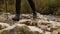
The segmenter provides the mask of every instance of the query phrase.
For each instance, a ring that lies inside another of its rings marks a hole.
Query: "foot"
[[[33,14],[33,19],[36,19],[37,18],[37,14]]]
[[[17,21],[19,21],[20,17],[20,15],[18,14],[13,18],[12,19],[12,20]]]

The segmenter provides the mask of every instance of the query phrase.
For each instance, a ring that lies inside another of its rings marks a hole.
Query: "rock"
[[[20,29],[19,30],[23,28],[23,30],[26,29],[22,27],[27,27],[23,24],[15,24],[13,25],[8,27],[4,29],[0,30],[0,33],[6,34],[5,33],[11,34],[15,34],[17,29],[16,30],[16,26],[18,28],[19,26]]]
[[[45,31],[51,31],[51,28],[45,25],[41,25],[38,27]]]
[[[57,30],[53,30],[52,33],[53,34],[58,34],[58,31]]]
[[[51,23],[49,21],[39,20],[37,24],[38,27],[41,27],[41,25],[49,27],[51,27]]]
[[[16,22],[18,21],[14,21],[10,18],[12,18],[12,15],[9,15],[9,17],[8,21],[5,22],[6,16],[0,16],[1,17],[0,21],[1,20],[0,22],[4,22],[5,23],[0,23],[0,34],[16,34],[18,32],[22,34],[52,34],[50,33],[54,34],[58,34],[60,31],[60,30],[57,29],[60,29],[60,22],[58,22],[59,17],[57,20],[57,17],[50,15],[44,15],[38,14],[38,16],[36,20],[34,20],[32,19],[32,15],[30,14],[21,14],[21,18],[20,21]],[[31,18],[31,19],[30,20],[30,18]],[[12,23],[13,23],[13,24],[12,25]]]
[[[32,20],[30,19],[23,19],[18,22],[19,23],[21,24],[32,25]]]
[[[21,19],[28,19],[32,18],[31,14],[21,14]]]
[[[60,26],[60,22],[50,21],[50,22],[52,26],[50,27],[54,28],[56,27],[59,28]]]
[[[25,27],[22,27],[18,29],[21,31],[23,30],[23,33],[26,34],[39,34],[43,33],[43,29],[42,31],[41,29],[34,26],[29,26]]]
[[[42,34],[43,33],[43,29],[42,31],[41,29],[34,26],[27,26],[32,30],[30,31],[41,33]]]
[[[60,32],[58,33],[59,34],[60,34]]]
[[[58,30],[58,34],[60,34],[60,27]]]
[[[10,26],[9,24],[5,23],[0,23],[0,30],[6,28]]]
[[[48,24],[52,24],[48,21],[40,20],[38,20],[38,23],[43,24],[41,25],[46,24],[47,25]]]
[[[45,33],[43,34],[51,34],[51,32],[45,31]]]
[[[41,29],[34,26],[28,26],[24,24],[15,24],[13,25],[8,27],[1,30],[0,29],[0,33],[6,34],[4,33],[9,34],[13,34],[17,32],[21,32],[23,34],[39,34],[43,33],[43,29],[42,31]]]

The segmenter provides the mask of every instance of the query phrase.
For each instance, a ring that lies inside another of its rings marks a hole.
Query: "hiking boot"
[[[14,18],[12,18],[12,20],[17,21],[19,21],[20,17],[20,15],[18,13],[17,16],[16,14]]]

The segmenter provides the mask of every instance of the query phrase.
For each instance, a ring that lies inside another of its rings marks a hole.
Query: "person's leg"
[[[37,18],[37,14],[35,8],[35,3],[34,5],[33,0],[28,0],[29,3],[33,11],[33,18]]]
[[[11,18],[15,21],[19,21],[20,17],[20,12],[21,4],[21,0],[16,0],[16,14],[14,18]]]

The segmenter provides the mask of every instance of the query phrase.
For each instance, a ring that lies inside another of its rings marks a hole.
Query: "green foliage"
[[[26,0],[22,5],[21,3],[21,13],[26,13],[24,14],[28,13],[32,13],[31,12],[30,10],[31,10]]]
[[[18,34],[22,34],[19,32],[15,33]]]
[[[55,9],[56,11],[59,6],[60,8],[60,1],[58,0],[45,0],[46,3],[45,4],[40,11],[41,14],[53,14],[55,11]],[[41,3],[41,5],[42,5],[42,4]]]
[[[36,8],[37,12],[40,12],[42,14],[51,14],[55,12],[55,9],[56,11],[59,6],[60,8],[60,0],[34,0],[34,1]],[[28,2],[26,1],[28,0],[20,0],[22,1],[21,4],[21,11],[20,9],[21,13],[31,13],[32,11],[30,7]],[[12,13],[15,13],[15,0],[14,1],[14,3],[13,1],[11,5],[11,3],[9,4],[8,2],[8,11]],[[0,9],[4,10],[5,12],[5,3],[2,7],[2,5],[0,5]]]

